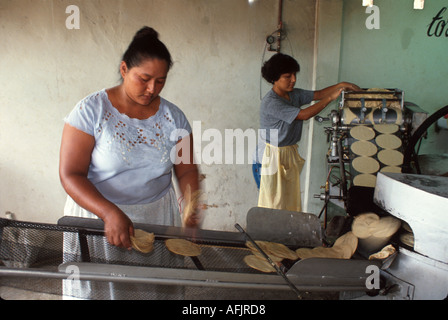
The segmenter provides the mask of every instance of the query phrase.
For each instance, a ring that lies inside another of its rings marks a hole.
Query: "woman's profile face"
[[[293,72],[292,73],[288,73],[282,74],[278,80],[273,83],[275,87],[283,92],[289,92],[293,91],[296,81],[296,74],[297,73]]]
[[[146,106],[148,105],[158,97],[164,86],[167,78],[168,70],[168,63],[164,60],[153,58],[144,60],[141,64],[130,69],[128,69],[125,62],[121,62],[120,71],[123,78],[123,84],[128,97],[138,104]]]

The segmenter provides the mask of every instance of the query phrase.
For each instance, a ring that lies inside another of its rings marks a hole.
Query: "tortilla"
[[[371,229],[370,231],[371,225],[372,225],[377,222],[380,218],[377,214],[373,213],[365,213],[354,217],[354,220],[352,224],[352,231],[355,236],[361,239],[367,238],[372,235],[371,234]]]
[[[371,174],[360,174],[356,176],[355,177],[353,180],[354,185],[358,186],[371,187],[375,187],[376,185],[376,176]]]
[[[402,153],[396,150],[385,149],[385,150],[380,151],[377,156],[379,160],[380,161],[384,164],[390,166],[398,166],[402,164],[403,164],[403,160],[404,158]]]
[[[378,124],[374,125],[374,128],[377,132],[387,134],[391,134],[397,132],[399,128],[398,125],[394,124]]]
[[[376,154],[378,150],[377,151],[377,147],[371,142],[367,141],[360,140],[362,141],[357,141],[352,144],[351,147],[352,152],[360,156],[372,156]]]
[[[383,217],[376,222],[372,225],[371,235],[378,238],[386,238],[391,236],[396,233],[401,226],[401,220],[391,216],[386,216],[388,217]]]
[[[352,257],[356,250],[358,245],[358,238],[352,233],[354,232],[349,231],[343,235],[338,238],[333,245],[332,249],[336,250],[340,250],[342,258],[346,259],[350,259]]]
[[[320,247],[316,247],[314,248],[300,248],[296,250],[296,253],[300,259],[305,260],[303,259],[314,258],[323,258],[344,259],[348,259],[346,253],[344,253],[345,249],[340,247],[334,248]]]
[[[176,254],[184,256],[197,256],[201,254],[201,248],[196,244],[184,239],[169,239],[165,241],[165,244],[168,250]]]
[[[386,172],[397,173],[401,173],[402,171],[401,167],[395,166],[385,166],[387,167],[383,167],[380,171],[381,172]]]
[[[271,260],[275,262],[281,262],[284,258],[294,260],[298,258],[294,251],[291,250],[282,244],[278,243],[257,240],[255,242],[260,248]],[[254,245],[250,241],[246,241],[246,245],[251,251],[256,256],[264,259],[264,257]]]
[[[152,251],[153,250],[153,246],[154,240],[155,238],[153,233],[149,233],[139,229],[135,229],[134,232],[134,236],[130,237],[132,248],[143,253],[148,253]]]
[[[358,238],[350,231],[345,234],[337,239],[332,247],[301,248],[297,249],[296,253],[300,259],[317,258],[323,258],[346,259],[350,259],[356,251],[358,244]]]
[[[369,127],[363,125],[359,125],[354,127],[350,130],[350,132],[351,136],[356,139],[359,140],[370,140],[374,138],[375,137],[375,133],[373,129]]]
[[[370,157],[363,156],[355,158],[352,162],[352,165],[355,170],[361,173],[377,173],[380,168],[378,161]]]
[[[244,258],[244,262],[250,267],[265,273],[275,272],[276,270],[275,269],[266,259],[260,258],[254,255],[249,255],[245,257]]]
[[[296,253],[299,258],[303,260],[308,258],[312,258],[313,257],[313,253],[311,248],[300,248],[296,250]]]
[[[366,239],[370,237],[381,238],[386,238],[390,237],[397,232],[401,225],[401,221],[398,219],[391,216],[384,217],[380,218],[379,216],[374,213],[367,213],[356,216],[352,224],[352,231],[354,235],[361,239]]]
[[[275,255],[273,255],[263,250],[264,253],[274,262],[280,262],[284,259],[281,257],[279,257]],[[258,257],[258,258],[265,259],[264,255],[260,252],[257,250],[251,250],[253,254],[254,255]]]
[[[375,140],[378,146],[385,149],[396,149],[402,146],[402,141],[397,136],[390,134],[381,134],[377,136]]]
[[[297,254],[286,246],[280,243],[271,242],[267,242],[267,249],[269,253],[280,258],[286,258],[284,259],[294,260],[298,259],[298,258]]]
[[[267,241],[255,240],[255,242],[260,248],[262,250],[265,252],[267,251]],[[251,241],[247,241],[245,244],[250,250],[254,252],[258,251],[258,250],[253,244]]]
[[[385,247],[380,251],[374,254],[370,255],[368,259],[371,260],[377,259],[380,260],[384,259],[390,256],[396,252],[396,250],[392,245],[388,245]]]

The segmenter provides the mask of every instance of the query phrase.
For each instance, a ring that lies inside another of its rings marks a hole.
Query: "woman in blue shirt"
[[[313,91],[295,88],[296,74],[301,70],[298,62],[293,58],[287,55],[279,53],[269,59],[262,67],[262,75],[264,79],[273,85],[271,90],[266,94],[261,103],[260,114],[260,124],[261,132],[266,132],[265,136],[262,136],[264,150],[257,153],[263,155],[259,172],[260,176],[260,190],[258,206],[263,207],[293,211],[301,211],[300,182],[300,173],[303,167],[304,161],[298,153],[298,143],[301,138],[303,121],[308,120],[322,111],[327,105],[338,97],[343,90],[350,91],[357,91],[361,89],[357,86],[347,82],[342,82],[321,90]],[[313,101],[318,102],[306,108],[300,108],[304,105],[309,104]]]

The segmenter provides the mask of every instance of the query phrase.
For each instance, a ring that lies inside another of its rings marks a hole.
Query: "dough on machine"
[[[356,176],[355,176],[353,180],[354,185],[358,186],[371,187],[375,187],[376,183],[376,176],[372,174],[360,174]]]
[[[374,127],[375,130],[380,133],[387,134],[391,134],[396,133],[399,129],[398,125],[394,124],[375,124]]]
[[[373,129],[364,125],[359,125],[352,128],[351,128],[350,132],[351,136],[357,140],[371,140],[375,137],[375,133]]]
[[[355,170],[361,173],[377,173],[380,168],[378,161],[370,157],[363,156],[355,158],[352,162],[352,165]]]
[[[376,154],[378,150],[376,146],[376,145],[369,141],[365,141],[361,140],[362,141],[357,141],[352,144],[351,147],[352,152],[360,156],[365,156],[369,157],[374,155]]]
[[[385,149],[397,149],[402,146],[402,142],[398,136],[391,134],[381,134],[377,136],[375,140],[377,145],[382,148]]]
[[[381,150],[378,154],[378,159],[384,164],[388,166],[398,166],[402,164],[403,164],[403,154],[397,150],[385,149],[386,150]]]

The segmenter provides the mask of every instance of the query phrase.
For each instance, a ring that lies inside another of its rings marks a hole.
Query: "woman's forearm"
[[[316,103],[304,109],[301,109],[296,118],[296,120],[308,120],[321,112],[332,100],[328,95]]]

